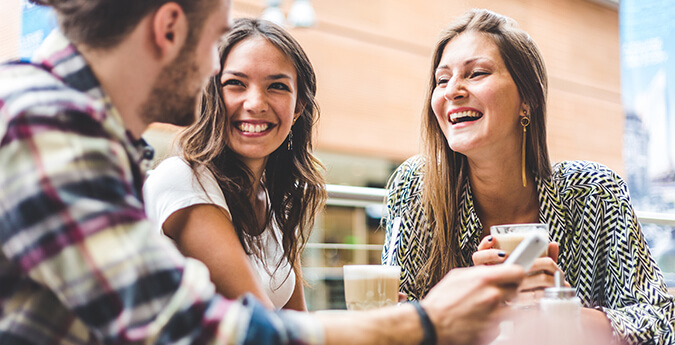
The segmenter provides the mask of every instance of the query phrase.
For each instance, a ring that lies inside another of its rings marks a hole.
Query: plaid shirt
[[[0,198],[0,344],[180,343],[185,344],[219,343],[238,344],[312,344],[322,342],[322,329],[305,313],[268,311],[250,297],[229,301],[217,295],[206,267],[196,260],[184,258],[170,242],[154,232],[145,214],[140,190],[145,172],[141,163],[148,157],[146,145],[133,139],[124,126],[121,118],[84,59],[60,33],[49,37],[32,63],[11,63],[0,66]]]

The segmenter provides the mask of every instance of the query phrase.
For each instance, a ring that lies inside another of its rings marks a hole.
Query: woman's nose
[[[268,107],[268,104],[265,92],[257,87],[249,87],[246,95],[246,99],[244,103],[244,110],[251,112],[258,113],[267,111]]]
[[[448,100],[455,100],[467,97],[467,91],[465,87],[463,79],[456,77],[451,78],[446,85],[444,97]]]

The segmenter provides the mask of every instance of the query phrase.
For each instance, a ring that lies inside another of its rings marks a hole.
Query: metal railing
[[[358,207],[369,205],[379,204],[383,205],[386,194],[386,189],[381,188],[359,187],[353,186],[335,185],[329,184],[327,186],[328,200],[327,205],[338,205]],[[636,214],[641,223],[675,226],[675,214],[640,211],[636,210]]]
[[[361,187],[327,184],[328,205],[354,207],[365,207],[371,205],[384,205],[384,199],[386,196],[386,189],[380,188]],[[641,211],[636,210],[636,214],[639,220],[643,224],[653,224],[671,226],[675,227],[675,215],[671,214]],[[355,244],[321,243],[307,243],[306,248],[324,249],[364,250],[382,251],[382,245],[376,244]]]

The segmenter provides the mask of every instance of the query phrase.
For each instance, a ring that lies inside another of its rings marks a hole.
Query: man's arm
[[[454,269],[432,289],[424,300],[420,302],[434,325],[439,344],[474,344],[479,340],[483,341],[493,339],[497,334],[499,319],[498,315],[503,308],[504,302],[514,296],[518,285],[524,277],[524,271],[518,265],[499,265]],[[324,326],[327,345],[338,344],[420,344],[424,336],[419,315],[412,305],[404,304],[398,306],[369,311],[322,314],[318,314],[319,319]]]
[[[322,342],[322,329],[308,317],[296,315],[271,315],[250,298],[235,302],[226,300],[216,294],[205,266],[198,261],[184,258],[171,243],[152,230],[133,180],[132,165],[124,145],[108,136],[103,126],[96,119],[106,116],[69,108],[50,115],[21,114],[10,119],[0,145],[0,162],[3,166],[2,183],[4,187],[0,201],[0,250],[19,273],[20,281],[14,288],[25,288],[19,300],[11,301],[12,309],[3,309],[0,319],[13,318],[12,312],[28,315],[45,314],[47,305],[58,315],[68,315],[67,320],[22,318],[24,324],[11,330],[0,328],[0,337],[12,331],[14,339],[34,339],[37,333],[45,343],[59,343],[65,335],[86,342],[127,343],[248,343],[310,344]],[[36,330],[32,336],[20,330]],[[261,327],[268,332],[254,332]]]

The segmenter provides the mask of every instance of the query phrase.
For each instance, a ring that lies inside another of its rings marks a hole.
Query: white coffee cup
[[[400,278],[400,266],[375,265],[345,265],[343,268],[344,277],[345,299],[348,310],[364,310],[377,308],[397,304]]]

